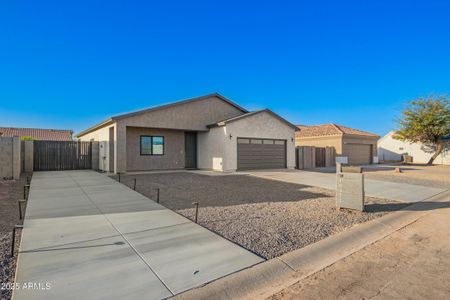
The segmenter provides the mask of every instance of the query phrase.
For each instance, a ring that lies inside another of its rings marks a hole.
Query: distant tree
[[[22,136],[21,139],[23,141],[36,140],[32,137],[30,136]]]
[[[414,143],[418,142],[432,147],[436,150],[433,155],[427,163],[431,165],[436,158],[448,145],[443,138],[450,137],[450,102],[448,96],[430,96],[425,98],[421,98],[409,102],[406,108],[402,113],[402,117],[398,122],[399,128],[394,136],[397,139]]]

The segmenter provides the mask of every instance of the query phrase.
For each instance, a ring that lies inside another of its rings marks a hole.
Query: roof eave
[[[336,137],[343,137],[343,134],[341,133],[337,133],[337,134],[321,135],[305,136],[303,136],[297,135],[298,138],[319,138]]]
[[[357,134],[343,133],[343,136],[357,137],[361,137],[370,138],[378,139],[381,137],[378,135],[371,135]]]
[[[208,128],[212,128],[225,126],[230,123],[241,120],[242,119],[264,112],[266,112],[270,114],[284,123],[294,129],[294,131],[299,131],[300,129],[296,126],[288,121],[277,114],[268,109],[262,109],[264,110],[260,110],[252,112],[232,118],[228,120],[226,120],[213,124],[207,126]]]
[[[76,138],[78,138],[96,130],[108,125],[116,121],[115,118],[110,118],[106,120],[105,120],[100,123],[93,126],[87,129],[82,131],[74,136]]]
[[[147,112],[160,110],[179,105],[191,102],[198,101],[213,97],[216,97],[229,104],[240,110],[245,113],[248,113],[248,110],[245,109],[227,98],[218,93],[214,93],[210,94],[198,97],[190,98],[172,103],[170,103],[159,106],[146,109],[140,110],[133,112],[115,116],[114,115],[111,119],[117,120],[126,118],[131,117],[142,114]]]

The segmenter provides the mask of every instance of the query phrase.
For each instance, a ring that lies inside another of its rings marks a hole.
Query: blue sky
[[[0,8],[0,126],[33,127],[72,129],[77,132],[112,115],[214,92],[218,92],[249,109],[269,108],[296,124],[336,123],[377,133],[381,135],[393,129],[405,101],[431,94],[448,94],[450,86],[450,1],[115,1],[35,1],[1,0]]]

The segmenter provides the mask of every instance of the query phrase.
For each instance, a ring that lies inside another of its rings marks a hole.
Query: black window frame
[[[164,136],[160,136],[144,135],[140,135],[140,155],[143,156],[164,156],[165,154],[165,140]],[[162,138],[162,154],[154,154],[153,151],[153,145],[154,147],[153,140],[155,138]],[[150,141],[151,149],[150,147],[151,153],[150,154],[142,152],[142,138],[146,137],[144,138],[150,138],[151,142]]]

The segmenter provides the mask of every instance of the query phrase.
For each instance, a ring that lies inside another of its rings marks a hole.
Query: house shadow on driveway
[[[171,209],[176,210],[192,208],[192,202],[197,202],[203,207],[218,207],[231,206],[243,204],[287,202],[299,201],[334,196],[334,192],[320,188],[300,184],[296,184],[260,178],[247,175],[238,175],[210,176],[197,174],[189,172],[179,172],[175,173],[162,173],[131,175],[126,175],[121,177],[121,182],[132,188],[136,177],[136,191],[137,191],[152,199],[156,199],[157,187],[160,191],[160,203]]]
[[[369,206],[373,204],[391,202],[382,199],[367,197],[369,209],[365,212],[342,210],[336,210],[334,191],[312,186],[269,179],[243,174],[209,176],[192,172],[180,172],[166,173],[133,174],[121,175],[121,182],[132,188],[136,178],[136,190],[152,199],[156,199],[156,189],[160,188],[160,204],[192,220],[197,216],[192,202],[199,202],[198,220],[199,224],[227,239],[267,259],[276,257],[283,254],[303,247],[358,224],[377,218],[387,213],[387,206]],[[388,208],[393,211],[401,207],[393,205]]]
[[[396,202],[390,203],[374,203],[365,205],[365,211],[373,213],[374,212],[388,212],[400,210],[413,211],[428,211],[443,208],[450,208],[450,202],[436,202],[428,201],[426,202],[420,202],[412,204],[410,203],[400,203]]]

